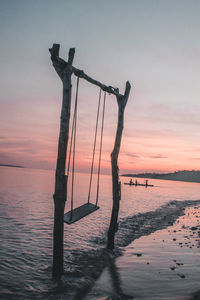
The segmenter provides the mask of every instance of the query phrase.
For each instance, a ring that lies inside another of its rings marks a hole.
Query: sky
[[[200,0],[186,0],[83,0],[0,0],[0,33],[1,37],[0,56],[1,67],[0,72],[0,163],[21,165],[32,168],[55,169],[57,156],[57,147],[62,97],[62,84],[52,65],[48,50],[54,42],[60,44],[60,56],[67,61],[69,47],[76,47],[74,66],[85,71],[89,75],[107,85],[118,87],[123,94],[127,79],[131,84],[131,91],[125,112],[125,121],[119,161],[120,173],[131,172],[169,172],[177,170],[200,170],[200,86],[199,82],[200,78]],[[81,80],[79,91],[77,138],[76,170],[89,173],[91,161],[99,88]],[[117,102],[114,96],[107,95],[102,160],[102,173],[110,173],[110,156],[114,143],[117,121]],[[72,108],[74,101],[76,78],[73,78]],[[97,146],[97,155],[99,148],[99,140]]]

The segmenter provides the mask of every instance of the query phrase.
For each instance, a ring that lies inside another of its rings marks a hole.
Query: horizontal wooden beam
[[[49,49],[49,50],[51,54],[51,59],[53,63],[53,65],[55,69],[62,81],[63,81],[63,78],[65,70],[68,66],[69,62],[70,64],[73,56],[74,58],[75,48],[70,48],[69,53],[69,57],[68,62],[67,62],[61,58],[60,59],[59,53],[60,45],[58,44],[53,44],[52,48]],[[96,80],[89,76],[82,70],[78,69],[73,66],[70,66],[71,70],[74,75],[84,79],[94,85],[99,86],[102,90],[114,95],[120,100],[125,95],[120,94],[118,88],[110,86],[108,86]]]
[[[98,81],[92,78],[86,74],[85,74],[83,70],[78,69],[72,66],[72,73],[73,71],[74,75],[80,77],[78,78],[82,78],[91,83],[95,85],[100,87],[102,90],[119,97],[122,96],[120,97],[124,96],[119,93],[119,89],[117,88],[113,88],[115,87],[105,85]]]

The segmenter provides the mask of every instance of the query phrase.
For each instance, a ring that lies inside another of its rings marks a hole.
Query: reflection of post
[[[112,281],[112,285],[115,292],[120,298],[118,299],[134,299],[134,297],[129,295],[124,294],[121,287],[121,282],[117,267],[116,267],[114,258],[109,261],[109,268],[110,274]]]
[[[117,268],[115,264],[114,259],[112,259],[110,260],[109,269],[112,281],[113,288],[117,294],[117,295],[121,295],[122,293],[121,284],[119,274]]]

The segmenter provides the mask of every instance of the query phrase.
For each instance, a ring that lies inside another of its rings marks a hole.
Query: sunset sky
[[[200,17],[200,1],[196,0],[109,0],[0,0],[0,31],[1,37],[0,58],[1,62],[0,99],[0,163],[21,165],[34,168],[54,169],[56,162],[62,92],[61,82],[52,65],[48,50],[54,42],[61,44],[60,57],[67,59],[69,47],[76,47],[74,66],[85,71],[89,75],[105,84],[119,87],[121,93],[124,92],[126,80],[130,81],[132,88],[125,112],[125,122],[119,162],[120,172],[143,172],[156,171],[163,172],[187,169],[200,169]],[[88,173],[92,154],[92,148],[99,88],[81,80],[78,112],[77,155],[76,169]],[[107,95],[106,106],[102,167],[104,173],[110,173],[110,153],[113,147],[117,121],[117,105],[115,97]],[[73,103],[74,97],[75,78],[73,79]]]

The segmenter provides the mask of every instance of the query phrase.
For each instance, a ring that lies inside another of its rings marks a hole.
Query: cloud
[[[56,158],[55,150],[57,146],[50,141],[51,140],[38,138],[39,139],[32,139],[25,137],[13,137],[11,136],[7,137],[5,135],[3,139],[0,138],[0,159],[1,163],[14,164],[19,164],[28,167],[49,169],[54,167]]]
[[[23,153],[25,154],[23,156],[19,153],[12,151],[14,152],[10,152],[0,151],[0,163],[5,164],[10,164],[19,165],[30,168],[47,169],[54,169],[55,167],[55,162],[53,162],[47,159],[45,161],[44,157],[41,157],[41,159],[35,156],[34,155],[30,157],[30,154]]]
[[[163,159],[167,158],[168,158],[168,157],[161,154],[155,154],[157,155],[153,155],[149,156],[149,158],[156,159],[162,159],[165,158]]]
[[[6,150],[9,152],[14,151],[24,153],[34,154],[38,153],[39,149],[42,148],[40,144],[38,142],[27,139],[20,139],[14,138],[16,139],[10,140],[11,139],[5,137],[4,139],[0,140],[0,147],[2,150]]]
[[[176,103],[172,105],[160,103],[149,105],[148,109],[146,110],[144,115],[146,115],[147,120],[150,120],[154,122],[165,123],[169,126],[169,124],[173,123],[177,125],[180,124],[182,127],[182,125],[191,126],[199,126],[200,124],[199,114],[198,113],[200,108],[198,104],[193,103],[193,105],[190,105],[190,103],[180,102],[180,104]]]
[[[140,156],[136,154],[132,153],[125,153],[126,156],[134,158],[139,158]]]
[[[129,157],[136,158],[148,158],[157,159],[168,158],[168,157],[161,154],[155,154],[151,155],[147,153],[141,153],[140,155],[133,153],[126,152],[125,154],[124,152],[124,155]]]
[[[193,157],[191,158],[189,159],[191,160],[200,160],[200,157]]]

